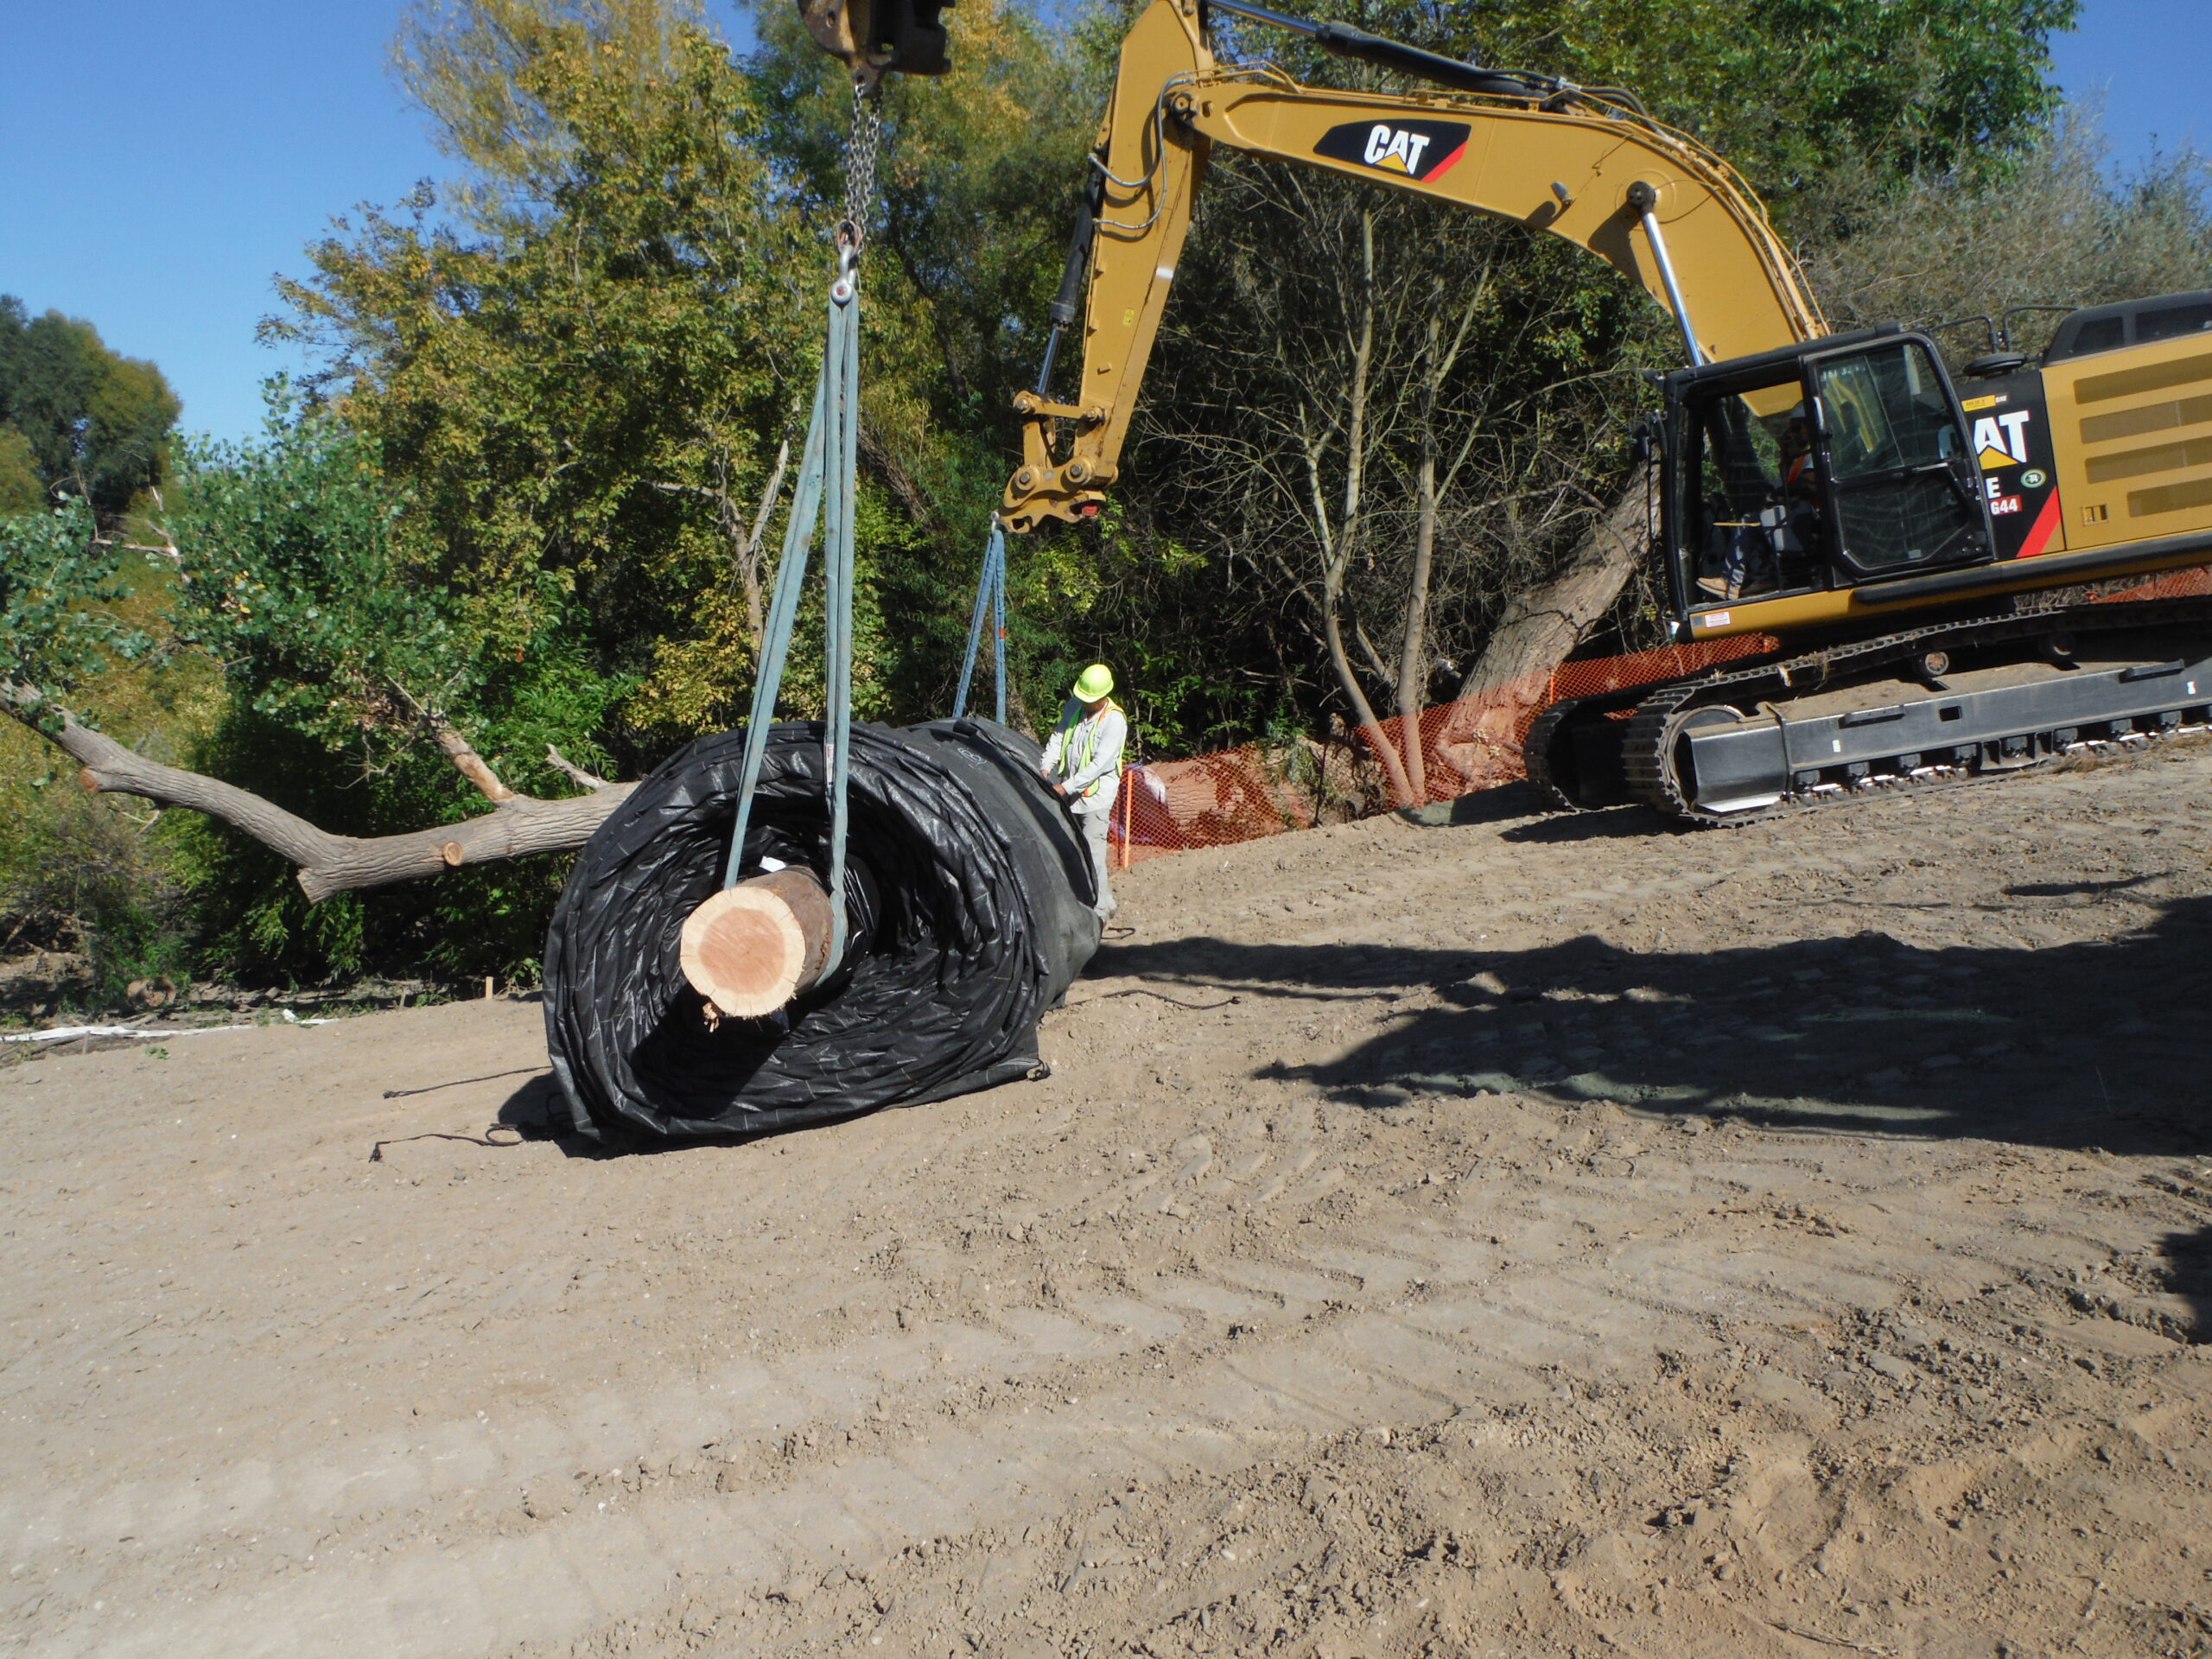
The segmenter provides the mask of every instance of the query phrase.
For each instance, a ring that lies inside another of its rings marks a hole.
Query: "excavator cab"
[[[1668,514],[1679,613],[1697,632],[1730,626],[1725,608],[1741,601],[1829,592],[1886,578],[1989,562],[1995,553],[1985,486],[1965,435],[1968,426],[1940,358],[1928,339],[1890,329],[1831,338],[1731,362],[1704,365],[1669,376]]]
[[[886,73],[941,75],[950,67],[949,43],[939,13],[952,0],[798,0],[798,10],[810,35],[823,49],[846,64],[861,90],[870,90]]]

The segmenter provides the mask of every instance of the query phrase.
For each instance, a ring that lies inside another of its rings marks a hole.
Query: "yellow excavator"
[[[2051,606],[2033,594],[2212,563],[2212,291],[2074,310],[2036,361],[2012,351],[2003,321],[1955,384],[1929,334],[1894,325],[1832,334],[1755,195],[1721,159],[1650,118],[1630,92],[1458,60],[1338,23],[1306,21],[1240,0],[1153,0],[1125,38],[1035,388],[1017,396],[1024,450],[1000,510],[1009,531],[1096,514],[1112,481],[1212,145],[1219,144],[1453,203],[1576,242],[1643,287],[1677,323],[1688,363],[1658,380],[1663,407],[1637,427],[1630,453],[1655,474],[1660,512],[1652,554],[1662,566],[1678,642],[1768,634],[1780,647],[1710,672],[1551,706],[1532,727],[1524,748],[1530,779],[1560,808],[1642,801],[1679,820],[1727,823],[1887,783],[2025,767],[2058,753],[2212,722],[2212,601]],[[1377,94],[1304,85],[1265,62],[1217,62],[1209,38],[1209,13],[1294,30],[1332,54],[1380,67],[1440,90]],[[1064,400],[1052,397],[1055,359],[1083,303],[1081,379]],[[875,35],[895,38],[920,0],[876,0]]]

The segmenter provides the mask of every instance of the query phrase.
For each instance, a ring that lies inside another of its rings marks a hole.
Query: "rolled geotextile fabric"
[[[680,967],[683,920],[721,886],[745,742],[742,730],[699,740],[645,779],[595,833],[572,871],[549,931],[544,966],[544,1009],[550,1060],[578,1130],[683,1138],[782,1130],[896,1104],[927,1102],[1022,1077],[1037,1066],[1036,1020],[1058,1001],[1099,941],[1091,870],[1079,830],[1039,773],[1038,746],[993,722],[961,720],[898,729],[858,725],[851,733],[847,958],[777,1017],[714,1021]],[[766,856],[829,872],[822,724],[785,721],[771,730],[746,842],[747,874]]]

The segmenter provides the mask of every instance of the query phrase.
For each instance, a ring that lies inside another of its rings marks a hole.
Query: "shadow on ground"
[[[1502,831],[1501,839],[1512,842],[1548,844],[1649,837],[1694,830],[1695,827],[1664,819],[1641,804],[1573,812],[1557,811],[1526,781],[1516,781],[1477,791],[1446,801],[1398,810],[1395,816],[1404,822],[1426,828],[1459,827],[1531,819]]]
[[[1308,1080],[1347,1103],[1388,1107],[1414,1096],[1537,1090],[1660,1113],[1732,1115],[1768,1125],[1992,1140],[2122,1153],[2193,1153],[2204,1142],[2208,1099],[2205,1011],[2212,1003],[2212,898],[2141,902],[2146,925],[2116,939],[2031,950],[2009,945],[1913,948],[1879,932],[1707,951],[1636,955],[1588,937],[1520,952],[1238,944],[1205,938],[1108,947],[1091,971],[1315,1001],[1379,995],[1390,988],[1432,987],[1447,1006],[1412,1010],[1381,1033],[1329,1059],[1305,1063],[1287,1055],[1261,1075]]]
[[[1341,1103],[1384,1109],[1428,1098],[1525,1092],[1569,1102],[1605,1099],[1653,1116],[1732,1118],[1784,1131],[1990,1141],[2078,1151],[2199,1158],[2205,1166],[2175,1190],[2189,1208],[2212,1211],[2212,1052],[2204,1017],[2212,1002],[2212,898],[2143,900],[2145,925],[2117,938],[2035,949],[1996,944],[1916,949],[1880,932],[1693,953],[1631,953],[1587,937],[1522,952],[1470,952],[1370,945],[1325,948],[1240,944],[1204,938],[1103,950],[1093,972],[1300,1001],[1315,1010],[1306,1035],[1325,1050],[1346,1001],[1389,1001],[1393,990],[1428,986],[1446,1006],[1413,1007],[1376,1035],[1324,1060],[1282,1057],[1255,1075],[1309,1081]],[[2212,1338],[2212,1227],[2173,1232],[2161,1249],[2165,1285],[2196,1307],[2194,1340]],[[2126,887],[2123,882],[2078,884],[2084,895]]]

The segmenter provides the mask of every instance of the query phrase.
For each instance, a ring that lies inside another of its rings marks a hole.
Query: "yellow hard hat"
[[[1113,691],[1115,683],[1111,671],[1104,664],[1092,664],[1083,671],[1074,684],[1073,694],[1079,700],[1088,702],[1106,697]]]

